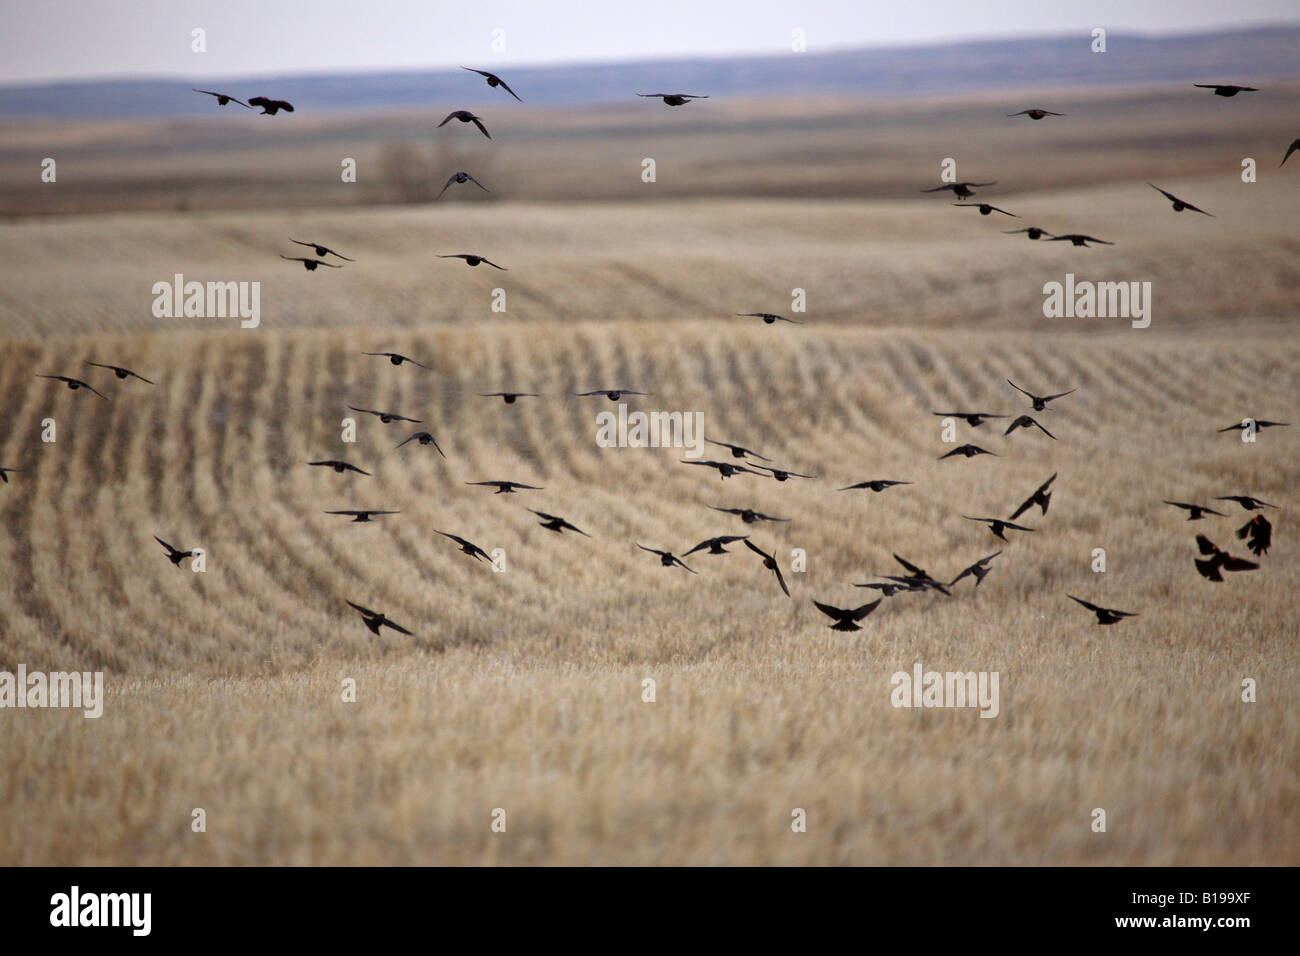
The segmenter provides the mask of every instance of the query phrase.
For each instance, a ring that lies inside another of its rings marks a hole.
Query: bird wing
[[[1044,397],[1043,401],[1048,402],[1068,395],[1078,390],[1077,387],[1064,392],[1051,395]],[[1092,240],[1096,242],[1101,240]]]
[[[504,80],[497,76],[496,78],[499,84],[518,101],[523,102]]]
[[[1279,169],[1287,161],[1292,153],[1300,149],[1300,139],[1297,139],[1289,146],[1282,162],[1279,165]]]
[[[1072,595],[1066,595],[1085,607],[1095,612],[1101,611],[1102,609],[1096,605]]]
[[[859,621],[863,619],[867,616],[880,604],[882,599],[877,599],[876,601],[865,604],[855,609],[851,612],[851,616],[854,621]]]
[[[1204,534],[1198,534],[1195,539],[1201,554],[1213,554],[1218,553],[1221,549],[1207,538]]]
[[[1033,425],[1041,430],[1051,438],[1055,439],[1056,437],[1052,433],[1039,423],[1035,420],[1030,420]]]
[[[842,619],[848,612],[833,606],[819,602],[814,599],[813,603],[822,612],[833,619],[838,620]]]
[[[413,636],[413,632],[385,618],[384,624],[390,628],[406,635]]]
[[[490,260],[483,258],[482,261],[502,271],[510,271],[502,267],[501,267]]]
[[[369,617],[373,617],[378,616],[377,612],[367,608],[349,600],[344,599],[349,605],[363,614]]]
[[[471,121],[483,134],[487,138],[491,139],[490,135],[479,118],[473,117]]]

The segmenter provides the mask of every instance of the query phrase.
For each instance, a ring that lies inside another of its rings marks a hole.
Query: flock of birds
[[[878,574],[876,580],[854,585],[880,594],[875,600],[849,609],[813,600],[837,631],[861,631],[860,623],[887,599],[903,593],[932,592],[951,597],[953,587],[968,577],[978,590],[1002,549],[980,558],[946,582],[898,554],[892,555],[906,574]],[[698,573],[682,560],[695,554],[728,555],[727,545],[741,543],[761,560],[762,570],[772,572],[785,596],[792,594],[775,554],[756,546],[748,534],[710,536],[681,554],[635,542],[636,547],[655,556],[662,566]],[[739,475],[761,476],[783,482],[792,479],[815,480],[819,477],[772,465],[772,460],[744,446],[707,438],[708,443],[727,450],[724,460],[683,459],[683,464],[714,469],[723,480]],[[964,519],[984,524],[995,538],[1008,543],[1007,532],[1034,533],[1037,529],[1016,522],[1035,506],[1045,518],[1053,493],[1054,472],[1006,517],[962,515]],[[1193,559],[1197,572],[1209,581],[1223,582],[1222,572],[1255,571],[1260,563],[1228,553],[1202,534],[1195,538],[1201,558]],[[979,411],[933,411],[933,415],[980,429],[989,420],[1011,419],[1003,435],[1036,429],[1052,441],[1057,436],[1029,413],[1012,415]],[[1235,532],[1257,558],[1268,552],[1272,542],[1272,525],[1260,512]],[[324,244],[290,237],[290,241],[313,250],[314,257],[280,255],[313,271],[319,267],[341,268],[326,257],[356,262]],[[222,107],[234,102],[249,109],[261,107],[264,115],[295,111],[289,102],[257,95],[246,102],[226,93],[195,90],[215,98]],[[368,629],[377,635],[384,626],[409,636],[413,633],[381,612],[348,600]],[[1082,234],[1053,235],[1037,226],[1010,231],[1027,234],[1031,240],[1068,241],[1077,246],[1109,242]],[[592,536],[561,516],[530,508],[542,527],[557,534]],[[1007,379],[1009,385],[1028,398],[1031,412],[1050,412],[1049,404],[1077,392],[1076,388],[1040,396]],[[738,517],[744,525],[790,521],[751,509],[708,505],[713,510]],[[1111,625],[1136,612],[1114,610],[1069,594],[1065,595],[1096,615],[1098,625]],[[912,481],[872,478],[838,488],[840,492],[868,491],[877,495]],[[545,490],[537,486],[511,480],[466,481],[467,485],[491,487],[496,495]],[[488,551],[461,535],[434,529],[474,560],[493,562]],[[363,524],[399,512],[381,509],[339,509],[324,512]],[[575,393],[579,397],[603,397],[613,402],[650,393],[627,388],[604,388]],[[1168,500],[1164,503],[1186,511],[1191,521],[1227,515],[1203,504]],[[399,413],[348,405],[349,410],[376,417],[382,424],[424,422]],[[951,191],[958,199],[969,199],[976,189],[996,183],[958,182],[942,184],[924,192]],[[1249,513],[1276,507],[1255,497],[1243,494],[1219,496],[1213,500],[1234,502]],[[338,459],[321,459],[305,463],[339,473],[372,474],[353,463]],[[707,96],[678,93],[637,93],[676,108]],[[40,377],[60,381],[73,391],[84,388],[105,401],[109,398],[84,380],[65,375],[41,373]],[[385,358],[394,366],[430,367],[399,352],[366,350],[364,355]],[[940,456],[938,460],[996,454],[969,441]],[[89,361],[86,365],[111,371],[120,380],[133,378],[152,386],[152,381],[124,366]],[[454,121],[474,124],[485,137],[491,138],[481,118],[467,110],[454,110],[438,126]],[[413,441],[447,456],[430,431],[416,431],[395,446],[399,449]],[[195,551],[183,550],[154,535],[168,560],[177,566]],[[513,405],[520,398],[540,397],[534,392],[501,391],[477,394]],[[460,258],[473,268],[483,263],[505,272],[505,268],[475,253],[440,254],[440,258]],[[1217,84],[1194,84],[1225,98],[1257,88]],[[463,67],[520,101],[520,97],[495,73]],[[1210,216],[1207,212],[1152,184],[1170,202],[1175,212],[1190,210]],[[766,324],[800,321],[772,312],[749,312],[736,315],[760,319]],[[978,208],[981,215],[1016,215],[991,204],[958,202],[953,205]],[[488,190],[467,172],[458,171],[447,180],[443,193],[453,185],[471,183]],[[1065,115],[1033,107],[1011,114],[1037,120]],[[1289,423],[1253,419],[1253,428],[1286,427]],[[6,483],[19,468],[0,467],[0,479]],[[1218,430],[1223,433],[1246,427],[1243,421]],[[1282,163],[1300,147],[1299,138],[1288,149]]]

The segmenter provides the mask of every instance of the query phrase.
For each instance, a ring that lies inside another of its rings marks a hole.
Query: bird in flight
[[[1300,149],[1300,137],[1291,143],[1288,148],[1281,163],[1279,165],[1279,169],[1287,161],[1292,153]]]
[[[0,467],[0,482],[9,483],[8,473],[14,473],[23,471],[19,468],[9,467]]]
[[[316,256],[322,258],[327,255],[332,255],[350,262],[355,262],[355,260],[340,254],[330,248],[319,243],[299,240],[289,237],[291,242],[313,248]]]
[[[1004,433],[1004,435],[1009,435],[1018,428],[1023,428],[1036,427],[1049,437],[1055,440],[1055,436],[1032,417],[1026,414],[1022,414],[1013,421]]]
[[[380,628],[386,626],[403,634],[414,636],[412,632],[395,623],[383,613],[373,611],[347,599],[347,603],[361,614],[363,622],[367,628],[377,635],[380,633]]]
[[[1195,559],[1195,564],[1199,573],[1210,581],[1223,582],[1221,571],[1237,572],[1257,569],[1259,565],[1255,562],[1230,554],[1217,546],[1201,533],[1195,537],[1200,553],[1212,556],[1205,559]]]
[[[712,555],[729,554],[725,547],[726,544],[747,539],[748,535],[738,536],[720,536],[704,540],[683,554],[683,557],[707,549],[707,553]]]
[[[856,622],[863,620],[880,604],[883,599],[879,597],[877,600],[854,609],[843,609],[813,600],[816,607],[835,622],[830,626],[832,630],[843,631],[858,631],[862,629]]]
[[[1000,208],[987,203],[953,203],[954,206],[962,207],[977,208],[982,216],[988,216],[991,212],[996,212],[1007,215],[1014,218],[1020,218],[1020,217]]]
[[[883,597],[891,597],[898,593],[920,591],[926,590],[925,585],[910,582],[906,583],[898,583],[893,579],[887,582],[872,582],[853,585],[857,587],[879,590]]]
[[[1036,226],[1025,227],[1027,228],[1005,231],[1004,234],[1012,234],[1027,233],[1029,240],[1037,240],[1044,236],[1052,237],[1052,234]]]
[[[812,476],[783,469],[779,469],[766,465],[756,465],[756,467],[768,471],[776,481],[783,482],[791,478],[811,479],[815,480],[816,476]]]
[[[1253,92],[1259,90],[1256,88],[1226,84],[1194,84],[1195,87],[1201,88],[1212,89],[1215,95],[1225,97],[1232,97],[1241,92]]]
[[[287,112],[294,112],[294,108],[288,101],[282,100],[275,100],[262,96],[250,98],[248,102],[249,107],[262,107],[262,113],[258,115],[275,115],[278,111],[283,110]]]
[[[540,523],[542,527],[560,534],[566,529],[570,530],[588,537],[592,537],[590,535],[558,516],[552,515],[532,509],[528,509],[544,520]]]
[[[1127,612],[1101,607],[1067,593],[1068,597],[1092,611],[1097,615],[1099,625],[1111,625],[1128,616],[1138,616],[1136,612]]]
[[[1032,120],[1037,121],[1042,119],[1047,116],[1064,116],[1065,114],[1037,108],[1030,108],[1011,114],[1005,114],[1009,117],[1024,115],[1028,116]]]
[[[1289,423],[1276,422],[1267,420],[1247,419],[1241,422],[1216,430],[1221,433],[1245,428],[1247,421],[1253,422],[1255,431],[1270,427],[1288,427]]]
[[[896,561],[910,573],[902,578],[883,576],[890,580],[895,580],[904,583],[914,583],[937,590],[946,595],[951,595],[944,585],[935,579],[924,570],[908,561],[895,553],[893,556]]]
[[[493,393],[476,393],[481,397],[502,397],[505,404],[512,404],[520,397],[538,397],[536,393],[508,392],[497,392]]]
[[[1162,499],[1163,503],[1188,511],[1189,515],[1187,520],[1192,521],[1197,520],[1201,520],[1208,514],[1219,516],[1225,516],[1224,514],[1206,506],[1202,506],[1190,503],[1185,503]]]
[[[342,268],[341,266],[317,259],[305,257],[291,257],[280,254],[280,258],[290,261],[297,261],[302,262],[307,271],[315,271],[318,267],[323,265],[332,268]]]
[[[780,586],[787,597],[791,597],[791,594],[777,562],[774,556],[757,547],[746,538],[744,542],[747,548],[762,557],[765,568],[774,572]]]
[[[951,587],[967,576],[972,576],[976,579],[974,586],[977,590],[984,578],[990,571],[989,562],[1002,553],[1000,550],[979,560],[965,569],[948,584]]]
[[[1064,392],[1045,396],[1038,396],[1021,388],[1009,379],[1007,379],[1008,384],[1031,399],[1033,410],[1038,411],[1045,411],[1048,403],[1077,391],[1077,387]]]
[[[166,555],[173,565],[179,566],[181,561],[188,557],[193,557],[196,553],[192,550],[182,551],[174,547],[160,538],[154,535],[155,540],[162,545],[167,553]]]
[[[837,490],[842,491],[864,489],[868,489],[875,493],[879,493],[891,486],[913,484],[909,481],[902,481],[878,479],[859,482]]]
[[[1032,533],[1035,529],[1012,523],[1011,521],[997,518],[975,517],[962,515],[965,519],[986,523],[993,535],[1004,541],[1007,540],[1003,532],[1007,530],[1013,530]]]
[[[360,474],[369,476],[371,474],[347,462],[339,460],[318,460],[307,463],[312,466],[320,466],[332,468],[336,473],[341,474],[347,471],[352,471]]]
[[[85,382],[74,378],[60,375],[37,374],[40,377],[64,382],[69,389],[74,391],[81,388],[85,388],[103,399],[108,400],[107,397]]]
[[[714,510],[740,516],[741,520],[747,524],[752,524],[763,521],[780,522],[788,522],[790,519],[775,517],[750,509],[746,509],[726,508],[714,506],[706,506]]]
[[[1214,500],[1231,500],[1236,502],[1248,511],[1255,510],[1261,507],[1267,507],[1276,508],[1278,507],[1248,495],[1239,495],[1237,496],[1219,496]]]
[[[389,352],[375,352],[363,351],[363,354],[371,356],[380,356],[389,358],[392,365],[399,366],[406,362],[428,370],[428,366],[399,353]]]
[[[745,458],[747,455],[762,461],[770,461],[771,459],[763,456],[745,447],[725,442],[706,439],[706,442],[730,449],[734,458]]]
[[[935,192],[948,190],[952,190],[955,196],[964,199],[976,195],[971,187],[982,187],[996,185],[998,181],[982,182],[968,182],[946,183],[936,187],[920,190],[923,192]]]
[[[773,324],[778,321],[783,321],[795,324],[805,324],[799,320],[795,320],[775,313],[759,312],[753,313],[737,313],[736,315],[742,317],[753,317],[760,318],[766,324]]]
[[[474,72],[486,78],[487,86],[494,88],[499,86],[502,88],[518,101],[523,102],[506,83],[498,76],[490,72],[466,67],[462,67],[462,69]]]
[[[688,464],[709,467],[717,469],[722,480],[742,473],[761,475],[760,472],[742,465],[725,462],[718,462],[710,460],[693,460],[685,459],[680,462]]]
[[[87,361],[85,364],[96,367],[109,369],[113,370],[118,379],[125,379],[130,376],[132,376],[152,385],[155,383],[129,369],[113,365]]]
[[[353,517],[353,523],[370,523],[373,517],[401,513],[397,511],[392,511],[372,509],[363,509],[359,510],[342,510],[326,511],[323,513],[334,515],[341,515]]]
[[[491,480],[487,481],[466,482],[467,485],[484,486],[497,488],[494,494],[503,494],[516,493],[518,489],[529,490],[544,490],[543,488],[510,481],[498,480]]]
[[[418,420],[401,415],[397,413],[360,408],[355,406],[347,405],[349,409],[359,412],[373,415],[379,418],[383,424],[387,424],[397,421],[402,421],[414,423],[423,423],[422,420]]]
[[[490,135],[481,121],[481,119],[468,110],[455,110],[448,115],[442,122],[438,124],[438,128],[444,126],[453,119],[458,120],[463,123],[468,123],[472,122],[483,134],[487,138],[491,139]]]
[[[1044,483],[1010,515],[1010,519],[1014,520],[1034,505],[1039,505],[1042,515],[1046,515],[1052,494],[1048,489],[1058,475],[1055,473]]]
[[[422,431],[413,434],[398,444],[395,448],[399,448],[413,440],[417,441],[420,445],[427,445],[432,444],[442,457],[446,458],[445,454],[436,441],[435,437],[430,432]]]
[[[438,258],[460,258],[464,260],[469,267],[476,267],[481,263],[485,263],[501,271],[509,271],[484,257],[472,254],[456,254],[444,255],[440,254]]]
[[[443,193],[453,184],[462,184],[466,182],[473,182],[485,191],[490,191],[471,175],[462,171],[458,171],[450,177],[436,198],[440,198]]]
[[[627,389],[598,389],[583,393],[574,393],[579,397],[604,396],[613,402],[618,401],[622,395],[632,395],[647,396],[653,394]]]
[[[661,565],[671,568],[675,565],[679,566],[694,574],[698,573],[688,567],[678,558],[670,552],[647,547],[637,543],[637,547],[641,549],[659,556]]]
[[[681,106],[692,100],[702,98],[709,98],[708,95],[678,94],[653,93],[649,94],[637,93],[638,97],[661,98],[667,106]]]
[[[982,454],[997,457],[1001,457],[993,453],[988,451],[979,446],[967,443],[959,446],[935,460],[942,460],[956,456],[963,456],[969,458]]]
[[[193,91],[208,95],[214,96],[220,106],[225,106],[233,102],[250,109],[254,108],[247,103],[231,95],[212,91],[202,90],[196,88],[192,88]]]
[[[1188,209],[1208,216],[1214,219],[1213,215],[1187,202],[1160,188],[1148,183],[1148,185],[1155,189],[1171,201],[1173,210],[1179,212]]]
[[[478,560],[486,559],[491,563],[491,556],[478,546],[459,536],[435,529],[436,533],[444,536],[456,542],[460,547],[460,551]]]
[[[1115,243],[1082,234],[1066,234],[1057,236],[1050,236],[1047,241],[1070,241],[1075,247],[1087,247],[1088,242],[1094,243],[1112,245]]]
[[[989,413],[974,413],[962,412],[940,413],[934,412],[933,415],[939,417],[948,417],[964,419],[971,427],[979,427],[986,419],[996,419],[1007,418],[1008,416]]]
[[[1239,539],[1245,539],[1249,537],[1247,544],[1248,549],[1258,556],[1267,552],[1271,545],[1271,537],[1272,525],[1262,514],[1255,516],[1235,532]]]

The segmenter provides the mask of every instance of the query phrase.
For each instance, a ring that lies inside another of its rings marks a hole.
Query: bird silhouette
[[[879,597],[876,601],[862,605],[854,609],[844,609],[813,600],[816,607],[835,622],[830,625],[831,629],[839,631],[858,631],[862,629],[856,622],[863,620],[879,605],[883,599]]]
[[[523,102],[506,83],[498,76],[490,72],[466,67],[462,67],[462,69],[474,72],[486,78],[487,86],[494,88],[499,86],[502,88],[518,101]]]
[[[262,113],[258,115],[275,115],[282,110],[286,112],[294,112],[294,108],[288,101],[271,99],[263,96],[258,96],[249,99],[248,104],[251,107],[262,107]]]
[[[911,582],[901,583],[892,580],[885,582],[872,582],[853,585],[856,587],[874,589],[880,591],[883,597],[891,597],[898,593],[921,591],[927,590],[925,585]]]
[[[721,441],[706,439],[706,442],[712,444],[730,449],[733,457],[742,459],[747,456],[763,461],[770,461],[771,459],[763,456],[752,450],[745,447]]]
[[[450,177],[436,198],[440,198],[443,193],[453,184],[462,184],[468,182],[472,182],[480,187],[483,191],[490,191],[471,175],[462,171],[458,171]]]
[[[1030,528],[1013,523],[1009,520],[996,518],[964,516],[961,516],[966,519],[986,523],[993,535],[1004,541],[1007,540],[1003,532],[1007,530],[1013,530],[1032,533],[1035,529]]]
[[[398,444],[395,448],[400,448],[411,441],[416,441],[421,445],[427,445],[432,444],[442,457],[446,458],[445,454],[438,444],[434,436],[430,432],[422,431],[413,434]]]
[[[653,394],[627,389],[599,389],[581,393],[574,393],[579,397],[605,396],[612,402],[616,402],[624,395],[630,395],[647,396]]]
[[[971,187],[983,187],[996,185],[998,181],[988,182],[968,182],[946,183],[936,187],[920,190],[925,193],[951,190],[959,198],[968,198],[976,194]]]
[[[1037,108],[1030,108],[1011,114],[1005,114],[1009,117],[1012,117],[1024,115],[1028,116],[1031,120],[1037,121],[1042,119],[1047,116],[1064,116],[1065,114]]]
[[[979,560],[963,570],[948,584],[949,588],[968,576],[972,576],[976,579],[974,586],[976,590],[990,571],[989,562],[1002,553],[1000,550]]]
[[[370,523],[373,517],[395,514],[399,514],[401,512],[375,509],[356,509],[354,510],[341,510],[325,511],[326,514],[348,516],[352,517],[354,523]]]
[[[983,424],[985,420],[1006,418],[1009,416],[989,413],[950,412],[946,413],[933,412],[932,414],[937,417],[949,417],[963,419],[972,427],[978,427]]]
[[[1241,92],[1253,92],[1259,89],[1250,87],[1225,84],[1192,84],[1196,87],[1201,88],[1212,89],[1215,95],[1223,97],[1232,97]]]
[[[401,366],[404,362],[408,362],[413,365],[423,368],[428,369],[428,366],[399,353],[389,352],[375,352],[363,351],[363,354],[371,356],[387,357],[393,366]]]
[[[791,519],[775,517],[750,509],[725,508],[714,506],[706,506],[714,510],[739,516],[744,523],[751,524],[764,521],[777,522],[787,522]]]
[[[355,262],[356,260],[342,255],[328,247],[316,242],[297,240],[289,236],[291,242],[309,247],[313,249],[317,257],[322,258],[327,255],[332,255],[350,262]]]
[[[1045,396],[1038,396],[1018,386],[1011,380],[1007,379],[1008,384],[1031,399],[1033,410],[1038,411],[1042,411],[1046,410],[1047,403],[1068,395],[1078,390],[1077,387],[1064,392]]]
[[[778,321],[782,321],[794,324],[805,324],[799,320],[792,319],[779,314],[763,312],[757,312],[753,313],[736,313],[737,316],[744,317],[754,317],[762,319],[763,323],[771,325]]]
[[[1272,524],[1262,515],[1256,515],[1235,532],[1239,539],[1249,538],[1247,545],[1248,550],[1259,556],[1267,552],[1271,545]]]
[[[763,564],[765,568],[774,572],[780,586],[787,597],[791,597],[790,591],[774,556],[759,548],[746,538],[744,542],[747,548],[760,556],[763,560]]]
[[[485,257],[473,254],[455,254],[445,255],[439,254],[438,258],[460,258],[464,260],[469,267],[476,267],[481,263],[485,263],[501,271],[510,271],[498,265]]]
[[[320,266],[326,266],[332,268],[343,268],[338,265],[307,257],[290,257],[280,253],[280,258],[290,261],[298,261],[303,263],[304,267],[307,271],[314,271]]]
[[[528,490],[545,490],[543,488],[506,480],[487,480],[489,481],[464,482],[469,485],[493,487],[497,489],[493,494],[505,494],[516,493],[519,489]]]
[[[520,397],[538,397],[536,393],[510,392],[497,392],[493,393],[476,393],[481,397],[502,397],[505,404],[513,404]]]
[[[741,535],[737,536],[722,536],[706,539],[684,553],[683,557],[706,549],[708,554],[715,555],[727,554],[732,553],[726,550],[725,545],[737,541],[747,540],[748,535]]]
[[[1197,520],[1201,520],[1208,514],[1219,516],[1225,516],[1224,514],[1206,506],[1201,506],[1196,504],[1179,502],[1163,499],[1162,502],[1190,512],[1187,520],[1192,521]]]
[[[166,556],[175,566],[179,566],[181,561],[188,557],[194,557],[196,553],[192,550],[181,551],[154,534],[155,540],[162,545],[166,552]]]
[[[797,478],[815,480],[816,476],[799,473],[784,469],[779,469],[766,465],[756,465],[756,467],[764,470],[770,473],[775,480],[779,482],[784,482],[792,478]]]
[[[373,415],[379,418],[383,424],[388,424],[397,421],[402,421],[419,424],[424,422],[397,413],[367,409],[349,405],[347,407],[354,411]]]
[[[1180,212],[1187,209],[1206,215],[1213,218],[1213,214],[1207,212],[1192,204],[1180,199],[1172,194],[1152,184],[1148,183],[1148,185],[1155,189],[1171,201],[1174,212]]]
[[[959,446],[935,460],[942,460],[956,456],[963,456],[969,459],[977,455],[990,455],[996,457],[1001,457],[993,453],[988,451],[979,446],[967,443]]]
[[[1037,240],[1044,236],[1052,237],[1052,234],[1036,226],[1029,227],[1013,230],[1004,231],[1004,234],[1013,234],[1026,233],[1030,240]]]
[[[684,459],[680,461],[687,464],[714,468],[718,471],[721,479],[732,477],[737,474],[750,474],[761,475],[762,473],[746,466],[727,462],[719,462],[711,460],[698,460]]]
[[[1005,210],[987,203],[953,203],[954,206],[969,208],[978,208],[981,215],[986,216],[993,212],[997,212],[1015,218],[1020,218],[1020,217]]]
[[[542,527],[560,534],[566,529],[570,530],[588,537],[592,537],[591,536],[559,516],[552,515],[532,509],[528,509],[544,520],[540,523]]]
[[[445,125],[449,122],[454,119],[464,123],[468,123],[472,122],[482,133],[486,137],[491,139],[490,135],[483,124],[481,118],[466,110],[455,110],[449,114],[442,122],[438,124],[438,129]]]
[[[636,93],[638,97],[661,98],[667,106],[679,106],[684,105],[692,100],[702,98],[709,98],[709,95],[679,94],[651,93],[652,94]]]
[[[1290,423],[1285,423],[1266,420],[1250,419],[1245,419],[1240,423],[1235,423],[1226,427],[1216,430],[1220,433],[1242,429],[1247,427],[1246,422],[1248,421],[1252,422],[1256,431],[1271,427],[1288,427]]]
[[[1011,423],[1004,433],[1004,435],[1009,435],[1018,428],[1025,428],[1036,427],[1050,438],[1055,440],[1055,436],[1032,417],[1026,414],[1022,414]]]
[[[75,391],[83,387],[101,398],[108,401],[108,397],[104,395],[84,381],[66,376],[60,375],[42,374],[38,372],[38,377],[42,377],[50,379],[64,382],[68,389]]]
[[[208,95],[215,97],[220,106],[225,106],[232,102],[237,103],[242,106],[249,109],[253,108],[247,103],[231,95],[217,92],[192,88],[193,91]]]
[[[842,491],[866,489],[876,493],[880,493],[889,487],[912,484],[910,481],[902,481],[878,479],[859,482],[837,490]]]
[[[896,580],[903,583],[916,583],[941,592],[946,595],[951,595],[945,585],[934,578],[925,570],[894,553],[893,557],[909,574],[905,577],[899,578],[883,575],[881,576],[891,580]]]
[[[1281,163],[1279,165],[1279,169],[1289,159],[1290,155],[1300,149],[1300,137],[1291,143],[1288,148]]]
[[[375,634],[379,635],[381,627],[386,626],[403,634],[414,636],[412,632],[394,622],[383,613],[370,610],[347,599],[348,604],[360,613],[365,626]]]
[[[1042,516],[1046,514],[1053,494],[1048,490],[1058,474],[1054,473],[1049,479],[1036,489],[1034,493],[1027,499],[1009,517],[1013,521],[1030,508],[1036,505],[1040,507]]]
[[[1111,625],[1128,616],[1138,616],[1136,612],[1127,612],[1101,607],[1077,597],[1066,594],[1070,598],[1092,611],[1097,615],[1099,625]]]
[[[12,467],[6,467],[0,466],[0,481],[6,484],[10,482],[7,474],[20,472],[24,469]]]
[[[312,466],[320,466],[332,468],[337,473],[341,474],[347,471],[352,471],[369,477],[370,473],[359,468],[347,462],[339,460],[318,460],[307,463]]]
[[[109,364],[86,361],[85,364],[96,367],[114,370],[113,371],[118,379],[125,379],[129,377],[134,377],[148,384],[156,384],[150,380],[127,368]]]
[[[1229,500],[1234,501],[1240,505],[1247,511],[1255,510],[1262,507],[1278,508],[1278,507],[1248,495],[1237,495],[1235,496],[1220,496],[1215,498],[1215,500]]]
[[[1231,554],[1217,546],[1204,535],[1200,534],[1195,539],[1201,553],[1212,556],[1205,559],[1195,559],[1196,568],[1201,575],[1210,581],[1223,582],[1221,571],[1237,572],[1257,569],[1259,565],[1255,562]]]
[[[456,542],[460,547],[460,551],[478,560],[487,560],[491,563],[491,558],[489,554],[477,545],[457,535],[445,532],[435,529],[435,532],[448,538]]]
[[[674,565],[679,566],[693,574],[698,574],[694,570],[690,568],[670,552],[647,547],[637,543],[637,547],[645,551],[658,555],[662,566],[672,568]]]
[[[1114,245],[1113,242],[1102,240],[1083,234],[1063,234],[1065,235],[1050,236],[1047,241],[1068,241],[1077,247],[1087,247],[1087,243],[1094,243],[1110,245]]]

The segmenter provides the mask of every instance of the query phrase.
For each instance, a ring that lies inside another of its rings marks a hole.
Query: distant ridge
[[[704,59],[638,61],[500,68],[528,105],[570,106],[627,100],[635,92],[662,86],[720,97],[838,95],[898,97],[971,93],[986,90],[1223,81],[1236,82],[1300,77],[1300,27],[1287,24],[1229,31],[1166,36],[1108,33],[1106,54],[1091,53],[1089,35],[971,41],[950,44]],[[490,102],[518,106],[471,75],[454,68],[411,72],[270,76],[242,79],[120,79],[0,87],[0,116],[129,118],[190,116],[212,111],[212,101],[189,91],[192,86],[221,89],[239,95],[269,94],[295,102],[300,113],[414,108],[434,105],[475,106]],[[466,65],[494,68],[487,62]]]

